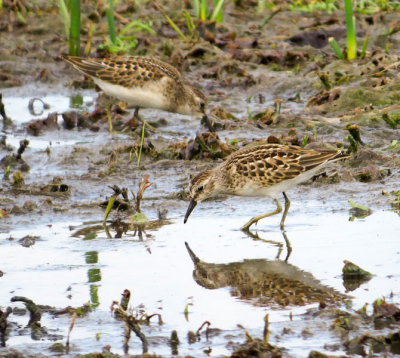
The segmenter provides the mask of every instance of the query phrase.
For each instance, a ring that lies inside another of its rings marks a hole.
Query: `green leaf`
[[[147,217],[142,213],[136,213],[129,217],[129,223],[137,225],[144,224],[149,221],[148,220]]]
[[[115,195],[114,197],[113,195],[109,200],[107,206],[105,213],[105,214],[104,218],[103,223],[105,223],[108,217],[108,216],[112,209],[114,203],[116,199]]]

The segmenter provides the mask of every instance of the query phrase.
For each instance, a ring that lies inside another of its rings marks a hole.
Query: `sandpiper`
[[[125,102],[135,107],[135,116],[138,116],[139,108],[151,108],[188,115],[201,116],[206,123],[209,121],[206,115],[207,100],[204,94],[197,88],[184,84],[181,76],[177,69],[166,63],[156,59],[138,56],[134,57],[121,57],[94,59],[95,58],[85,58],[70,56],[63,56],[63,59],[74,66],[77,70],[91,77],[95,83],[107,94]]]
[[[350,157],[341,151],[324,151],[303,149],[299,147],[275,144],[264,144],[242,149],[229,156],[226,161],[213,169],[202,172],[192,179],[189,186],[190,202],[184,220],[185,224],[197,203],[220,194],[226,194],[251,197],[266,196],[273,199],[277,207],[273,212],[254,217],[247,222],[241,229],[248,232],[250,227],[261,219],[280,213],[282,209],[276,197],[282,192],[285,200],[285,208],[279,227],[284,231],[284,224],[290,203],[285,191],[296,185],[313,177],[326,163]]]

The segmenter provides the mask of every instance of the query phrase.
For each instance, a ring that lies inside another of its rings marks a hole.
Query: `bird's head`
[[[192,179],[189,186],[189,194],[191,199],[185,216],[184,222],[185,224],[187,220],[197,203],[202,201],[208,198],[215,196],[216,193],[215,188],[215,182],[213,179],[212,171],[210,169],[199,174]]]
[[[206,97],[202,92],[202,91],[196,88],[191,86],[186,86],[189,90],[190,95],[187,99],[187,101],[186,105],[188,106],[190,114],[201,117],[205,117],[208,104],[208,102]]]

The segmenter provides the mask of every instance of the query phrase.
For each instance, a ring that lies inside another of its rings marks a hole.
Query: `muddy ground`
[[[154,32],[135,32],[139,45],[127,54],[155,56],[179,68],[188,84],[196,85],[207,94],[216,132],[212,134],[195,118],[152,110],[141,110],[141,116],[155,128],[147,127],[139,164],[142,128],[125,105],[96,92],[95,86],[59,58],[68,51],[63,26],[57,7],[45,1],[22,2],[5,1],[0,14],[0,91],[3,105],[0,155],[2,175],[0,191],[0,310],[1,357],[75,355],[104,351],[93,357],[142,353],[147,341],[149,353],[161,356],[310,357],[367,355],[390,357],[400,353],[399,322],[399,267],[400,151],[399,12],[382,10],[369,14],[356,13],[359,49],[367,33],[369,38],[367,54],[352,61],[337,60],[326,38],[333,36],[345,48],[344,14],[341,8],[331,13],[291,11],[277,1],[274,8],[259,12],[256,1],[227,2],[222,24],[194,22],[198,31],[190,38],[181,9],[192,12],[189,2],[165,3],[164,7],[189,39],[181,40],[153,4],[126,1],[115,6],[119,31],[131,20],[151,21]],[[275,219],[261,220],[250,238],[237,229],[252,216],[273,208],[268,199],[229,198],[210,201],[198,206],[185,226],[182,222],[187,204],[187,186],[191,176],[220,162],[230,153],[253,142],[264,142],[303,145],[307,148],[340,148],[352,154],[350,159],[327,168],[325,173],[287,193],[293,202],[283,236]],[[93,57],[107,55],[101,47],[108,36],[104,5],[87,0],[82,6],[82,53]],[[133,297],[126,318],[134,334],[124,343],[124,322],[108,310],[127,288]],[[343,260],[354,260],[374,275],[368,283],[356,282],[354,286],[342,280]],[[138,205],[132,197],[147,174],[152,185],[144,193],[140,210],[148,219],[134,216]],[[116,194],[117,187],[128,188],[128,201],[119,195],[105,227],[102,223],[109,198]],[[110,134],[106,109],[111,100],[113,129]],[[262,27],[258,26],[275,11],[274,16]],[[20,11],[26,22],[16,15]],[[264,324],[268,313],[269,327]]]

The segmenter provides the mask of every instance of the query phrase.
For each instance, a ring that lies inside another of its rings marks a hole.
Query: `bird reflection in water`
[[[188,243],[184,242],[195,267],[193,273],[193,277],[197,284],[208,289],[215,289],[229,286],[231,289],[231,294],[241,299],[251,300],[254,305],[264,305],[277,304],[281,306],[286,306],[290,305],[301,306],[313,303],[318,303],[323,304],[340,302],[347,298],[346,296],[329,287],[322,284],[310,273],[304,271],[293,265],[281,260],[251,259],[247,259],[241,262],[234,262],[226,264],[219,264],[207,263],[200,260],[189,247]]]

